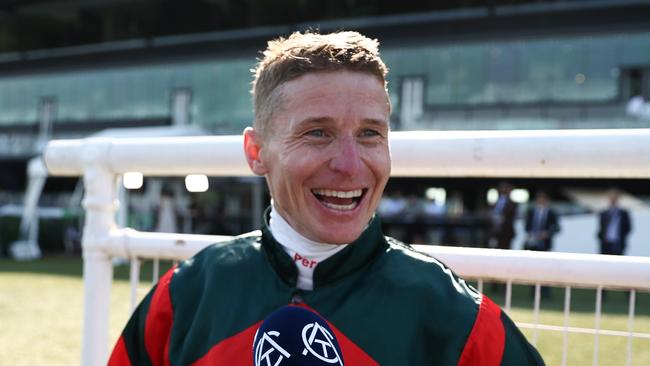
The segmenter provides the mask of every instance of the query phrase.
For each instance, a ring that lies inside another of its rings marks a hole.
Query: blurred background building
[[[138,136],[239,134],[252,120],[251,69],[268,39],[298,30],[356,30],[381,40],[383,58],[390,67],[389,90],[394,109],[391,123],[394,130],[484,130],[515,129],[650,128],[650,2],[639,0],[526,0],[388,1],[348,0],[319,2],[300,0],[267,1],[243,0],[71,0],[65,1],[13,0],[0,2],[0,245],[5,255],[10,242],[28,234],[18,224],[29,196],[39,194],[40,244],[45,251],[78,250],[81,186],[77,179],[52,178],[28,191],[27,165],[49,139],[94,136]],[[649,235],[642,230],[650,197],[649,180],[577,180],[502,179],[391,179],[382,208],[387,231],[410,241],[463,245],[486,245],[491,208],[497,199],[496,184],[506,180],[515,186],[512,195],[522,214],[537,190],[547,190],[564,224],[556,240],[556,250],[596,252],[597,211],[606,206],[605,190],[617,186],[625,192],[621,203],[632,210],[634,230],[630,240],[630,254],[650,254]],[[255,228],[268,196],[261,178],[210,178],[205,189],[193,189],[179,180],[144,178],[142,183],[122,192],[127,204],[121,214],[121,221],[138,229],[153,230],[160,215],[160,197],[171,194],[179,231],[228,234]],[[514,238],[513,247],[521,247],[521,239]]]

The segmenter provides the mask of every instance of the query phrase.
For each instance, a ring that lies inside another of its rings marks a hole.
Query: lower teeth
[[[356,207],[356,203],[354,203],[354,202],[348,205],[339,205],[323,201],[322,201],[325,206],[332,209],[346,211],[354,209]]]

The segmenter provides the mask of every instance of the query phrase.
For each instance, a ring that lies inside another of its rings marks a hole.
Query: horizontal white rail
[[[396,132],[391,135],[394,175],[418,177],[434,176],[455,177],[488,177],[605,178],[631,178],[650,177],[650,130],[646,129],[602,130],[527,130],[505,131],[426,131]]]
[[[600,335],[609,336],[626,337],[631,336],[635,338],[650,339],[650,334],[646,333],[622,331],[610,330],[602,329],[598,330],[590,328],[576,327],[567,327],[554,325],[538,324],[519,322],[516,325],[520,328],[564,332],[593,335],[600,334]]]
[[[189,258],[210,244],[230,239],[230,236],[205,235],[188,234],[145,232],[137,231],[129,228],[112,230],[105,250],[108,255],[126,258],[150,258],[176,260],[183,260]]]
[[[518,283],[540,283],[549,285],[581,287],[632,288],[650,290],[650,257],[639,257],[528,251],[436,246],[432,245],[414,245],[415,249],[439,259],[462,277],[506,282],[513,279]],[[221,236],[182,234],[169,234],[141,232],[130,229],[113,230],[105,249],[109,255],[128,257],[170,259],[186,259],[210,244],[226,240],[231,237]]]
[[[650,289],[650,257],[615,256],[607,255],[528,251],[419,245],[414,245],[416,249],[438,258],[463,277],[489,279],[505,281],[514,279],[516,283],[540,283],[559,286],[570,285],[576,287],[594,287]]]
[[[132,171],[137,171],[149,176],[179,176],[196,173],[201,173],[216,176],[247,176],[252,175],[246,164],[243,152],[243,136],[194,136],[190,137],[119,138],[90,138],[75,140],[56,140],[48,143],[44,155],[45,164],[51,174],[61,176],[78,176],[83,174],[86,155],[94,156],[96,164],[106,166],[112,173],[119,174]],[[98,156],[86,152],[90,149],[101,149],[103,153]]]
[[[425,131],[391,132],[392,176],[500,177],[649,178],[650,174],[650,130],[646,129],[604,130],[457,131]],[[199,173],[215,176],[251,176],[244,157],[241,136],[205,136],[200,137],[114,138],[90,138],[82,140],[62,140],[49,142],[44,154],[45,164],[52,175],[75,176],[83,174],[84,163],[91,156],[115,174],[137,171],[149,176],[177,176]],[[94,149],[102,149],[102,154],[88,153]]]

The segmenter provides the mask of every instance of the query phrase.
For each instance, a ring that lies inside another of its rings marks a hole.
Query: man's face
[[[388,141],[389,121],[389,104],[383,84],[373,75],[360,72],[340,71],[309,73],[281,85],[282,101],[274,113],[263,136],[247,137],[248,141],[256,140],[259,147],[257,161],[253,164],[247,141],[246,153],[254,173],[266,176],[275,207],[294,229],[309,239],[319,242],[341,244],[356,240],[369,222],[377,207],[390,173],[390,157]],[[248,130],[247,134],[256,133]]]

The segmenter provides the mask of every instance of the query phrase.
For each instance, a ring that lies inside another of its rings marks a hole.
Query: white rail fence
[[[224,237],[177,234],[146,233],[117,227],[115,220],[117,205],[116,187],[120,176],[126,172],[137,171],[147,176],[182,176],[190,174],[206,174],[212,176],[241,176],[250,175],[243,156],[241,136],[116,139],[97,138],[51,141],[45,150],[44,160],[50,174],[62,176],[84,176],[86,194],[83,202],[86,218],[82,242],[84,266],[84,299],[82,365],[105,365],[109,350],[108,328],[110,296],[113,273],[112,256],[132,258],[132,281],[137,282],[139,258],[162,259],[186,259],[205,246]],[[599,335],[610,335],[628,337],[627,365],[632,364],[632,338],[650,339],[649,333],[634,332],[636,290],[650,291],[650,258],[601,256],[596,255],[492,250],[488,249],[419,246],[421,250],[439,258],[463,277],[478,279],[480,289],[485,279],[507,282],[505,308],[509,311],[513,283],[535,284],[534,321],[518,326],[535,329],[533,341],[537,339],[537,330],[562,331],[564,335],[562,364],[566,364],[569,332],[594,334],[594,365],[598,364]],[[625,129],[621,130],[502,131],[444,132],[395,132],[391,134],[392,176],[521,177],[650,178],[650,130]],[[600,329],[602,288],[630,289],[628,331]],[[595,324],[594,329],[569,327],[570,296],[573,286],[597,289]],[[540,285],[565,286],[564,327],[539,324]],[[134,285],[132,303],[136,298]]]

